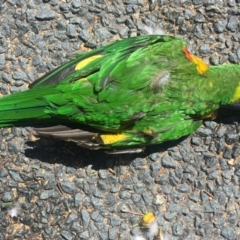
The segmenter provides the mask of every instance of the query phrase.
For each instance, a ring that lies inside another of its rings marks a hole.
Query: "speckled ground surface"
[[[166,144],[148,148],[143,154],[112,156],[82,149],[73,144],[46,139],[35,139],[32,135],[30,127],[0,129],[0,239],[65,239],[69,240],[80,239],[133,239],[134,235],[146,235],[145,230],[134,226],[141,218],[140,214],[151,211],[155,214],[159,226],[166,234],[163,239],[205,240],[210,239],[240,239],[239,205],[240,191],[239,186],[240,168],[239,123],[240,115],[237,110],[221,110],[217,121],[208,121],[195,133],[187,138]],[[74,53],[88,50],[115,40],[143,34],[146,25],[160,27],[169,34],[180,35],[188,40],[191,52],[201,57],[210,64],[236,63],[240,62],[239,31],[239,23],[240,1],[194,0],[179,1],[153,0],[116,0],[112,1],[98,0],[49,1],[31,0],[0,0],[0,93],[4,95],[26,89],[29,83],[63,63]],[[17,217],[11,217],[7,213],[15,205],[18,209]]]

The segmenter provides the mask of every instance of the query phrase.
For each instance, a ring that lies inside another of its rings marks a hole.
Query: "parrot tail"
[[[43,99],[44,94],[50,93],[49,88],[43,89],[33,89],[22,92],[17,93],[0,98],[0,127],[9,127],[15,125],[15,126],[31,124],[35,122],[41,122],[41,120],[45,121],[50,120],[51,116],[45,112],[47,106],[47,102]]]

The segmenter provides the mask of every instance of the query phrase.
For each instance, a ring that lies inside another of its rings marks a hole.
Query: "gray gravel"
[[[46,139],[35,140],[32,136],[31,127],[0,129],[0,201],[1,205],[0,220],[0,239],[64,239],[68,240],[81,239],[112,239],[131,240],[134,234],[145,234],[144,230],[134,226],[142,217],[134,213],[142,214],[151,211],[155,214],[159,225],[173,240],[240,239],[240,211],[239,204],[240,192],[239,185],[240,179],[239,111],[220,111],[220,117],[214,122],[209,120],[195,133],[187,138],[150,148],[140,155],[109,156],[101,152],[94,152],[79,148],[73,144]],[[68,0],[64,1],[18,0],[0,0],[0,93],[4,95],[26,89],[29,83],[66,61],[76,52],[82,52],[106,44],[115,40],[144,33],[144,25],[161,27],[169,34],[184,36],[188,40],[191,52],[200,56],[209,64],[240,63],[240,50],[239,43],[240,37],[239,26],[240,1],[194,0],[179,1],[155,0],[116,0],[112,1],[98,0]],[[17,217],[12,218],[7,215],[7,210],[17,204],[21,207]]]

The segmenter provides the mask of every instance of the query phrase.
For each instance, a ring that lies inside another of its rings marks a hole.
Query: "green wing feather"
[[[136,51],[136,50],[163,40],[164,36],[154,35],[146,35],[115,42],[105,47],[99,48],[95,50],[82,54],[76,54],[72,60],[52,71],[32,83],[30,87],[33,88],[43,86],[48,86],[53,85],[59,83],[69,83],[86,76],[101,69],[101,79],[99,79],[99,84],[104,82],[105,80],[104,76],[119,62],[127,56],[132,53]],[[94,62],[90,62],[85,68],[80,71],[75,72],[75,68],[78,63],[95,55],[100,55],[106,56],[104,58]],[[110,54],[110,57],[107,62],[106,60],[109,56]],[[103,63],[108,63],[106,64],[103,67]]]

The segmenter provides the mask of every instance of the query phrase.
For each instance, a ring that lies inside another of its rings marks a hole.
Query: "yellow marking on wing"
[[[209,68],[207,64],[201,59],[193,55],[191,55],[192,59],[192,61],[198,66],[196,67],[198,72],[203,75],[208,68]]]
[[[81,79],[77,80],[77,82],[81,82],[89,80],[86,78],[79,78]]]
[[[87,65],[91,62],[103,56],[104,55],[95,55],[93,56],[92,56],[81,61],[76,65],[75,69],[76,71],[81,69]]]
[[[234,94],[231,100],[231,104],[232,103],[236,102],[240,100],[240,82],[236,89]]]
[[[121,133],[118,133],[114,134],[101,134],[100,137],[103,143],[106,144],[112,144],[126,139],[127,137],[127,136]]]

